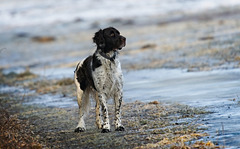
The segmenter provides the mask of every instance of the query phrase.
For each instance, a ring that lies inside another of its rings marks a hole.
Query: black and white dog
[[[90,103],[89,99],[90,95],[95,99],[96,103],[96,124],[99,129],[102,129],[102,133],[110,132],[110,125],[107,104],[107,100],[111,98],[114,99],[115,105],[115,131],[124,131],[124,127],[121,123],[121,110],[123,86],[123,77],[120,62],[118,58],[118,50],[121,50],[126,44],[126,38],[120,35],[120,32],[116,29],[112,27],[108,27],[110,28],[101,29],[97,32],[93,38],[93,42],[97,44],[97,49],[93,55],[88,57],[79,63],[78,64],[75,71],[75,76],[74,78],[77,89],[77,98],[79,107],[79,111],[80,119],[75,132],[82,132],[86,130],[84,119],[88,111],[89,111]],[[100,106],[103,120],[102,122],[100,111]]]

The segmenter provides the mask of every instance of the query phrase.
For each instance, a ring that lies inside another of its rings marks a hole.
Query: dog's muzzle
[[[119,48],[120,51],[124,46],[125,48],[126,42],[126,38],[122,36],[120,38],[121,44]]]

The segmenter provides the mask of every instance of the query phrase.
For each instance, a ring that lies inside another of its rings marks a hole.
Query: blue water
[[[126,73],[125,78],[125,95],[128,100],[137,100],[150,101],[154,100],[167,101],[174,101],[188,104],[194,106],[203,106],[215,104],[223,102],[227,99],[233,99],[238,95],[240,96],[240,69],[222,70],[218,70],[202,72],[188,72],[183,70],[177,69],[157,69],[155,70],[145,70],[133,71]]]

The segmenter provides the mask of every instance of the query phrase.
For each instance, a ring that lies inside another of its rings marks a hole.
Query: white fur
[[[80,85],[80,84],[77,79],[77,73],[78,69],[82,67],[84,60],[79,64],[75,72],[75,76],[74,78],[77,89],[77,94],[79,109],[80,120],[77,126],[82,131],[86,130],[84,120],[89,108],[89,95],[95,99],[96,103],[96,123],[98,128],[100,128],[111,131],[110,130],[110,126],[107,105],[107,100],[110,99],[114,99],[115,105],[115,128],[117,129],[121,127],[124,129],[121,123],[120,110],[122,100],[123,76],[122,74],[120,62],[117,56],[116,57],[114,61],[111,61],[105,58],[98,53],[100,51],[96,51],[96,55],[97,59],[101,61],[101,66],[96,68],[92,72],[92,76],[93,80],[96,90],[93,88],[88,88],[87,90],[83,91],[81,90]],[[100,107],[102,107],[102,115],[103,121],[101,120],[100,111]],[[110,57],[114,54],[111,52],[107,55]],[[91,65],[92,67],[92,63],[91,61]]]

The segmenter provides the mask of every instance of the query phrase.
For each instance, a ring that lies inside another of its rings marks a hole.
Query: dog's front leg
[[[122,124],[121,123],[121,109],[122,99],[123,95],[122,97],[122,92],[118,92],[120,93],[117,93],[117,96],[116,94],[114,98],[115,104],[115,130],[118,131],[123,131],[125,130]]]
[[[96,92],[95,98],[96,104],[95,108],[96,112],[95,110],[96,114],[96,124],[98,128],[98,129],[102,129],[102,123],[100,111],[100,102],[98,96],[98,95]]]
[[[106,98],[107,97],[103,94],[99,93],[98,96],[102,109],[103,120],[102,133],[106,133],[110,132],[110,126],[108,112]]]

